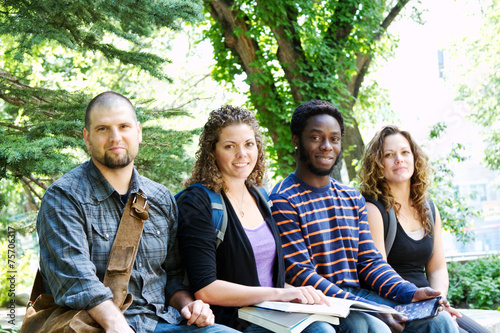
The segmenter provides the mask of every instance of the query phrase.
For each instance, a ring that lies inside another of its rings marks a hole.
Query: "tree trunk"
[[[358,161],[360,161],[364,153],[364,143],[360,132],[356,120],[353,119],[353,124],[346,124],[345,131],[345,135],[343,139],[343,144],[344,152],[343,154],[349,178],[349,180],[353,180],[356,176],[356,168]]]

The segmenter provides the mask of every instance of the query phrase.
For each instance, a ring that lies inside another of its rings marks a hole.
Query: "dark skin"
[[[332,116],[325,114],[321,114],[308,118],[306,125],[302,131],[300,138],[296,135],[292,135],[292,141],[298,152],[295,173],[298,177],[308,184],[315,187],[320,187],[327,186],[330,181],[330,173],[341,151],[341,129],[337,120]],[[404,322],[406,318],[398,315],[382,314],[376,314],[376,316],[388,325],[393,333],[402,332],[405,328]],[[440,292],[429,287],[424,287],[417,290],[413,296],[412,302],[420,301],[433,298],[440,295]]]
[[[341,150],[341,129],[337,120],[330,115],[320,114],[309,118],[302,132],[300,140],[296,135],[292,135],[292,142],[297,149],[305,149],[301,152],[309,159],[306,162],[301,159],[297,159],[295,174],[309,185],[317,187],[325,186],[329,184],[330,178],[328,170],[332,168]],[[311,170],[311,166],[316,170],[320,172],[325,171],[326,175],[319,175]]]

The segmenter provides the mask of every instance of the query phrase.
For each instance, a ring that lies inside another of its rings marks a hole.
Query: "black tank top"
[[[425,266],[432,256],[433,250],[433,239],[432,235],[427,235],[423,238],[419,240],[415,240],[408,236],[401,226],[398,221],[396,236],[391,250],[387,258],[388,263],[405,279],[413,283],[418,287],[423,287],[430,286],[425,274]]]

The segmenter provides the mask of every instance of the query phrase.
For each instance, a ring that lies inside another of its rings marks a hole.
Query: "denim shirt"
[[[57,304],[75,309],[90,309],[105,301],[114,298],[112,292],[102,283],[108,263],[109,256],[125,205],[121,202],[119,193],[110,185],[91,160],[90,160],[62,176],[46,190],[37,219],[37,228],[40,246],[40,270],[42,274],[46,291],[52,293]],[[133,296],[133,303],[125,312],[126,319],[136,332],[153,332],[159,317],[170,323],[177,324],[180,320],[179,312],[168,306],[170,298],[176,291],[189,289],[182,284],[184,273],[176,241],[177,225],[177,208],[173,197],[166,187],[141,176],[134,168],[130,186],[130,193],[135,193],[140,189],[147,195],[149,206],[149,219],[145,222],[141,239],[129,283],[129,291]]]

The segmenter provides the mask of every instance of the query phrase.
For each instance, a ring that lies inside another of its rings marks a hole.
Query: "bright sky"
[[[421,8],[428,8],[422,17],[425,24],[421,25],[407,18],[393,24],[389,29],[392,34],[399,34],[400,40],[394,59],[390,59],[388,63],[374,75],[381,86],[389,90],[392,107],[401,121],[394,121],[415,135],[419,141],[424,140],[427,136],[429,126],[439,121],[446,120],[452,123],[460,118],[465,110],[454,105],[451,91],[439,76],[438,63],[438,50],[443,49],[450,44],[477,30],[478,21],[469,15],[477,10],[477,0],[422,0]],[[448,60],[445,52],[445,68]]]
[[[452,143],[464,144],[466,153],[470,158],[467,163],[453,166],[456,184],[489,183],[499,174],[488,170],[481,166],[485,144],[480,133],[483,129],[471,123],[466,117],[471,111],[465,103],[456,101],[452,89],[453,81],[449,78],[445,81],[439,77],[438,62],[438,50],[445,49],[454,42],[458,42],[466,36],[474,36],[478,34],[480,23],[478,17],[479,9],[478,0],[422,0],[422,7],[429,9],[422,15],[425,25],[419,25],[408,18],[395,23],[389,31],[400,36],[399,46],[395,52],[395,58],[391,59],[373,75],[381,87],[388,89],[392,107],[399,119],[395,119],[394,123],[411,133],[431,157],[442,156],[449,153]],[[438,122],[447,122],[446,136],[428,143],[430,127]],[[363,133],[366,143],[384,124],[375,125],[371,134]],[[452,68],[452,60],[444,52],[444,70]]]

